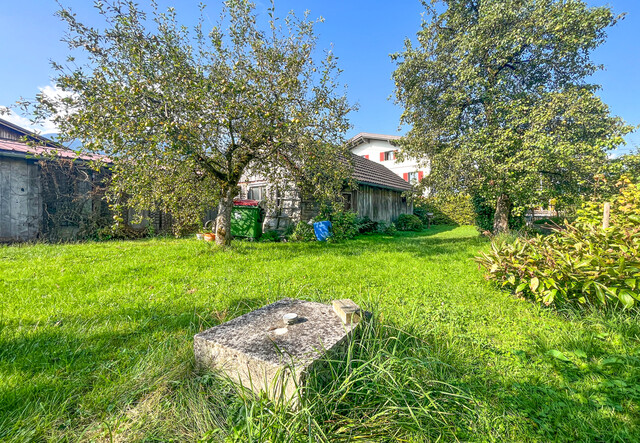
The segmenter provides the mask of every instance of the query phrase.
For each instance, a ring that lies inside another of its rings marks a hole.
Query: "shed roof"
[[[59,147],[58,144],[49,139],[45,137],[28,130],[8,121],[0,118],[0,127],[2,127],[10,133],[14,133],[18,137],[25,137],[32,141],[37,142],[43,145],[48,146],[55,147]]]
[[[70,159],[93,160],[108,160],[106,157],[97,155],[93,156],[89,155],[80,155],[73,151],[68,149],[48,146],[40,146],[36,145],[32,146],[24,142],[10,140],[0,139],[0,155],[5,154],[9,154],[18,155],[22,157],[48,155],[55,155],[61,158]]]
[[[358,183],[382,188],[386,188],[401,191],[407,191],[412,189],[412,186],[385,166],[367,159],[363,157],[352,154],[354,168],[353,177]]]
[[[51,155],[55,155],[61,158],[71,159],[111,161],[107,157],[99,155],[78,154],[72,150],[65,147],[47,138],[27,130],[0,118],[0,126],[13,133],[19,138],[26,138],[31,144],[22,140],[17,140],[0,138],[0,154],[24,157],[30,156]]]

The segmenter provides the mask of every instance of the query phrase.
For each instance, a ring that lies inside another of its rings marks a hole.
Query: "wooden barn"
[[[382,165],[356,155],[352,155],[354,168],[353,177],[358,186],[354,189],[346,189],[341,193],[347,208],[357,213],[359,217],[367,217],[375,221],[393,222],[402,214],[409,214],[413,213],[413,208],[405,193],[412,190],[412,185]],[[255,200],[263,202],[266,208],[266,215],[263,230],[282,230],[291,224],[300,221],[307,221],[317,216],[317,206],[313,200],[301,198],[300,192],[294,189],[287,189],[271,183],[263,177],[247,175],[240,184],[241,191],[240,198]]]

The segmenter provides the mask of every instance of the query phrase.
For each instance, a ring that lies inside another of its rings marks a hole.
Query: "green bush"
[[[356,220],[356,226],[359,233],[367,233],[376,232],[377,228],[377,223],[371,220],[369,217],[365,216],[366,217],[358,218]]]
[[[403,231],[423,231],[423,224],[419,217],[415,215],[409,214],[401,214],[396,220],[395,224],[398,230]]]
[[[482,197],[476,195],[471,199],[474,213],[474,223],[480,232],[491,231],[493,230],[493,222],[494,220],[495,208],[487,204],[486,199]]]
[[[419,217],[424,224],[428,225],[428,218],[427,213],[433,213],[431,224],[440,225],[444,224],[451,225],[473,225],[475,221],[475,214],[473,205],[470,196],[466,194],[459,194],[455,195],[439,195],[431,197],[419,197],[414,200],[414,214]]]
[[[323,209],[315,220],[318,221],[331,221],[332,225],[332,236],[330,237],[331,241],[339,241],[353,238],[354,236],[358,234],[357,215],[355,212],[342,209],[337,207]]]
[[[483,254],[476,260],[488,271],[487,277],[498,281],[504,287],[548,305],[558,302],[573,302],[603,306],[609,304],[617,304],[627,308],[633,307],[640,299],[640,188],[624,176],[618,184],[619,193],[612,198],[611,225],[606,229],[602,227],[602,202],[587,202],[578,212],[578,221],[563,228],[555,228],[552,234],[546,237],[538,236],[528,239],[519,238],[513,241],[494,241],[489,253]]]
[[[280,236],[280,232],[275,230],[268,230],[263,233],[260,238],[260,241],[265,242],[279,242],[281,237]]]
[[[313,228],[308,222],[300,221],[294,227],[288,239],[294,242],[307,242],[316,240]]]
[[[568,224],[565,228],[545,237],[537,236],[529,239],[519,238],[512,242],[493,242],[490,252],[481,254],[476,260],[487,270],[487,277],[518,294],[548,305],[565,302],[603,306],[609,304],[619,304],[626,308],[633,307],[640,298],[640,227],[626,228],[617,226],[607,229],[592,224],[585,223],[576,225]]]
[[[337,241],[340,240],[350,239],[358,234],[358,227],[356,223],[357,215],[355,212],[349,211],[335,211],[331,216],[330,220],[332,223],[332,230],[333,234],[332,238]]]
[[[392,236],[396,234],[397,230],[396,226],[393,222],[391,223],[387,223],[383,221],[379,221],[376,228],[377,232],[383,234]]]
[[[632,227],[640,224],[640,185],[633,183],[628,176],[622,176],[616,185],[619,190],[617,195],[615,195],[609,200],[611,204],[610,217],[610,225],[614,225],[622,227]],[[599,202],[591,201],[584,204],[582,208],[578,211],[578,221],[582,223],[598,224],[602,224],[604,202]]]

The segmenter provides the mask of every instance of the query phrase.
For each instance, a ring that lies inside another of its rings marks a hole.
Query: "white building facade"
[[[400,161],[396,159],[396,155],[399,149],[395,142],[401,138],[400,136],[368,133],[360,133],[349,140],[350,149],[353,154],[366,158],[372,161],[383,165],[412,185],[416,185],[422,179],[429,174],[430,170],[428,161],[423,164],[415,160],[410,160]]]

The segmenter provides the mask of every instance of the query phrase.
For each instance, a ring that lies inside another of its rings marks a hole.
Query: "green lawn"
[[[396,237],[364,236],[340,244],[262,243],[234,242],[233,249],[225,252],[193,239],[155,239],[142,241],[0,247],[0,441],[51,440],[179,441],[212,440],[334,441],[344,439],[423,441],[437,439],[451,440],[546,441],[553,440],[640,441],[640,330],[638,314],[582,314],[545,309],[498,290],[484,280],[472,257],[489,245],[470,227],[437,227],[422,233],[400,233]],[[312,387],[308,404],[296,413],[265,400],[245,397],[216,375],[193,370],[192,338],[195,333],[284,297],[326,302],[336,298],[351,298],[374,313],[374,322],[367,327],[350,363],[335,367],[340,375],[332,384]]]

